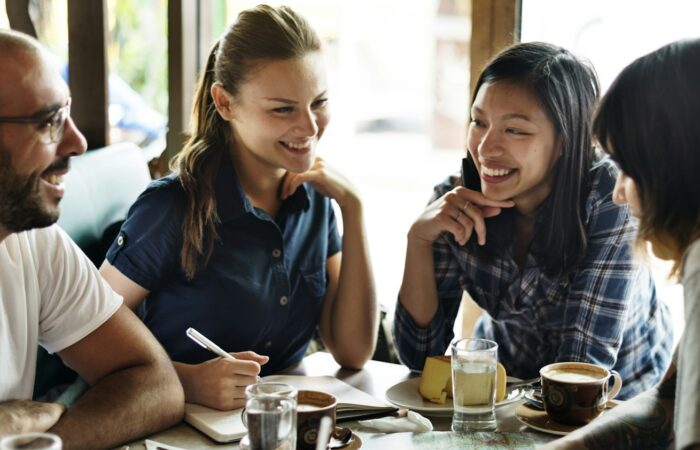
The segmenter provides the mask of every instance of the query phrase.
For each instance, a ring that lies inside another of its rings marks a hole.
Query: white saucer
[[[452,398],[447,398],[445,404],[436,404],[423,399],[418,392],[420,377],[405,380],[396,384],[387,390],[385,395],[388,401],[399,407],[410,409],[424,415],[433,416],[451,416],[453,412],[453,402]],[[495,406],[498,407],[513,403],[521,399],[524,394],[524,389],[520,388],[515,388],[502,402],[497,402]]]

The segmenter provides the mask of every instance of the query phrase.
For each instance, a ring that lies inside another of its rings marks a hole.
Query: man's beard
[[[51,209],[43,204],[40,192],[40,172],[23,176],[14,172],[11,167],[11,161],[9,153],[0,148],[0,224],[11,232],[19,232],[35,228],[42,228],[51,225],[57,221],[59,215],[58,208]]]

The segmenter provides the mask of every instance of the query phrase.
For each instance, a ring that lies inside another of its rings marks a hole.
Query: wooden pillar
[[[109,144],[108,99],[108,64],[106,47],[107,39],[107,11],[106,0],[68,0],[69,66],[69,83],[72,94],[71,115],[77,126],[86,137],[89,149],[104,147]]]
[[[470,47],[470,93],[472,93],[480,72],[489,60],[502,49],[509,45],[520,41],[521,4],[523,0],[472,0],[472,33]]]
[[[161,160],[161,168],[165,168],[169,159],[181,150],[189,125],[189,120],[198,66],[197,58],[199,46],[198,31],[198,1],[186,0],[168,0],[168,87],[169,101],[168,112],[169,120],[166,149]]]
[[[11,29],[25,33],[37,39],[37,34],[29,12],[29,0],[6,0],[6,11],[9,23]]]
[[[197,64],[196,73],[199,74],[204,67],[211,48],[214,42],[215,37],[213,34],[213,21],[214,7],[211,0],[207,0],[198,2],[198,12],[197,17],[199,30],[198,45]]]

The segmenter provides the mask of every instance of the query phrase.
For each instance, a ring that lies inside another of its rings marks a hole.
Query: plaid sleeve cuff
[[[444,316],[442,304],[438,301],[438,308],[431,322],[425,327],[419,327],[415,322],[408,311],[397,301],[393,326],[394,341],[396,342],[399,357],[402,363],[413,370],[422,370],[427,356],[444,354],[446,347],[445,342],[453,337],[446,335]]]

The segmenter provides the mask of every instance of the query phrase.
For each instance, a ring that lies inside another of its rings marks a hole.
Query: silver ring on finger
[[[459,220],[463,213],[462,211],[459,211],[456,217],[455,216],[455,221],[459,222]]]
[[[462,208],[462,212],[463,210],[466,214],[467,208],[471,205],[470,201],[467,200]]]

